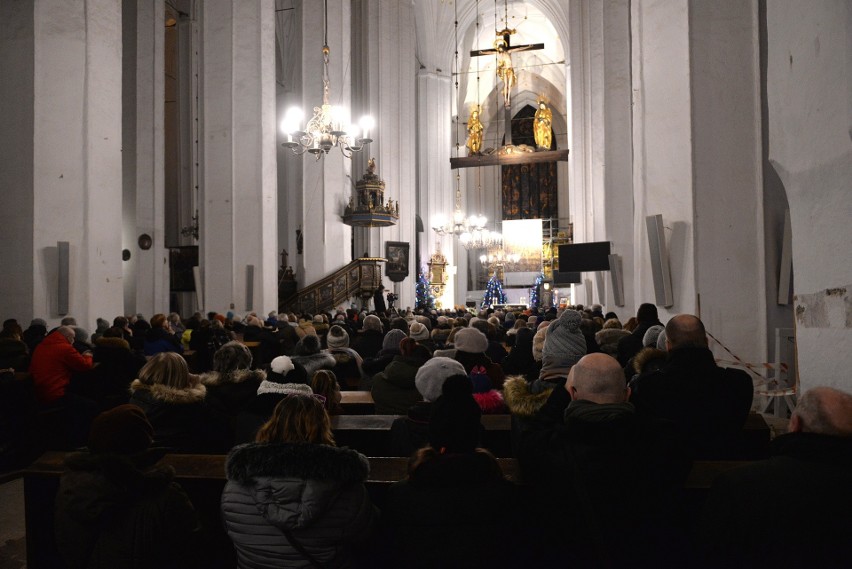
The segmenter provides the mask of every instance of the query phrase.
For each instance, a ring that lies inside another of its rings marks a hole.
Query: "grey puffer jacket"
[[[373,531],[378,515],[377,509],[372,505],[364,485],[369,469],[368,458],[353,450],[317,444],[250,443],[235,447],[229,454],[226,465],[227,482],[222,497],[221,505],[226,529],[236,549],[239,568],[244,569],[312,567],[310,561],[291,544],[279,528],[286,527],[324,568],[339,568],[352,566],[352,547],[367,540]]]

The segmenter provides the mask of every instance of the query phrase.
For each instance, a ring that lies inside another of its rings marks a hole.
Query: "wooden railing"
[[[353,297],[358,296],[364,299],[370,298],[381,283],[382,271],[381,263],[385,262],[385,258],[371,257],[364,257],[355,260],[334,273],[300,290],[287,298],[280,301],[279,306],[279,312],[292,311],[303,313],[315,313],[329,310],[346,302]]]

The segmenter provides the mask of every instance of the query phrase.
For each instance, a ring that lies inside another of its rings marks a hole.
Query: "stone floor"
[[[26,567],[25,519],[24,510],[23,479],[17,479],[0,486],[0,569],[21,569]]]

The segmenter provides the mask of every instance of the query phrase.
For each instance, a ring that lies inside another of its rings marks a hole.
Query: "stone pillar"
[[[655,301],[645,220],[646,215],[662,214],[665,225],[671,267],[674,304],[669,308],[659,307],[661,321],[682,312],[697,313],[695,269],[693,159],[691,115],[689,10],[687,4],[671,0],[652,3],[635,3],[631,5],[633,108],[633,186],[634,190],[633,247],[633,283],[625,282],[625,290],[632,286],[632,293],[636,303]]]
[[[32,317],[46,318],[49,327],[57,324],[63,315],[58,312],[57,242],[69,242],[69,311],[83,327],[93,328],[97,316],[111,317],[122,312],[121,246],[121,193],[117,187],[121,176],[121,5],[107,0],[92,0],[84,4],[50,0],[37,0],[33,2],[4,3],[0,9],[0,65],[7,80],[0,85],[0,99],[5,109],[15,109],[2,119],[2,145],[0,149],[0,217],[0,261],[15,272],[0,300],[0,311],[26,326]]]
[[[239,312],[253,310],[260,314],[277,308],[277,209],[275,144],[274,3],[270,0],[234,3],[227,0],[211,0],[200,5],[201,27],[201,115],[202,129],[200,186],[203,204],[201,214],[201,264],[203,273],[205,310],[226,311],[232,307]]]
[[[134,192],[129,198],[135,201],[134,229],[126,246],[131,250],[131,258],[125,267],[127,285],[135,290],[133,304],[125,308],[132,313],[143,313],[148,319],[155,313],[169,311],[169,280],[168,253],[166,248],[165,221],[164,112],[165,90],[164,45],[165,7],[161,2],[141,2],[136,4],[135,115],[135,169]],[[142,250],[138,245],[138,237],[144,234],[150,236],[154,242],[149,250]]]
[[[351,194],[352,182],[352,163],[336,148],[317,161],[309,153],[299,157],[287,154],[286,167],[294,166],[301,169],[302,186],[300,190],[302,194],[301,225],[304,252],[294,263],[300,287],[309,285],[338,270],[351,261],[351,228],[343,224],[341,217]],[[330,2],[328,8],[328,33],[330,53],[329,76],[330,84],[329,103],[350,108],[351,75],[348,69],[350,57],[350,3]],[[301,26],[303,30],[317,30],[302,35],[302,48],[301,107],[305,114],[303,127],[311,117],[313,107],[322,105],[322,46],[323,14],[318,2],[315,10],[301,7]]]
[[[451,103],[451,79],[448,73],[432,69],[421,69],[417,76],[418,97],[417,122],[418,144],[417,201],[418,211],[424,226],[425,232],[422,244],[424,264],[438,249],[444,254],[452,267],[457,263],[453,236],[439,236],[431,229],[438,215],[449,216],[453,213],[455,190],[454,186],[455,174],[449,167],[450,152],[452,145]],[[456,276],[452,275],[445,293],[440,299],[444,307],[451,307],[456,302],[454,292],[457,287]]]
[[[789,0],[766,3],[767,33],[767,86],[769,114],[769,157],[787,190],[791,214],[797,350],[801,390],[820,385],[830,385],[850,392],[852,385],[848,371],[852,365],[852,299],[852,253],[849,222],[852,217],[852,203],[849,198],[852,175],[852,145],[849,140],[852,112],[852,5],[842,0],[805,4]]]
[[[353,5],[353,69],[353,96],[352,107],[353,119],[367,113],[376,120],[374,141],[353,163],[352,178],[357,179],[364,173],[367,157],[375,157],[378,175],[386,182],[385,198],[400,202],[400,218],[398,224],[389,228],[361,230],[355,244],[355,253],[360,256],[366,249],[371,255],[384,256],[384,241],[400,241],[409,243],[411,247],[409,277],[399,284],[399,298],[395,306],[403,308],[414,305],[417,270],[415,259],[415,209],[417,190],[415,117],[417,110],[415,91],[415,27],[412,3],[393,0],[367,0]],[[391,289],[391,282],[385,278],[384,286]],[[434,116],[427,128],[434,128]]]

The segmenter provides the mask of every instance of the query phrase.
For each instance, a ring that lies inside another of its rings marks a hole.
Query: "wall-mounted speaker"
[[[58,278],[57,312],[63,316],[69,314],[69,292],[70,270],[70,243],[63,241],[57,242]]]
[[[612,284],[614,304],[619,307],[624,307],[623,273],[621,255],[611,254],[609,257],[611,284]]]
[[[790,290],[792,266],[792,235],[790,213],[788,208],[785,215],[781,259],[779,269],[779,274],[778,295],[777,304],[782,305],[788,305],[790,302]]]
[[[646,224],[648,235],[650,256],[656,302],[657,306],[669,307],[673,305],[673,294],[670,267],[662,216],[661,214],[646,216]]]
[[[604,306],[606,305],[606,297],[605,282],[604,275],[602,271],[598,271],[594,273],[595,277],[596,295],[596,302]]]
[[[253,311],[253,294],[254,272],[254,265],[246,265],[246,311]]]
[[[197,310],[202,311],[204,310],[204,300],[202,284],[201,271],[200,266],[193,266],[192,269],[195,287]]]

